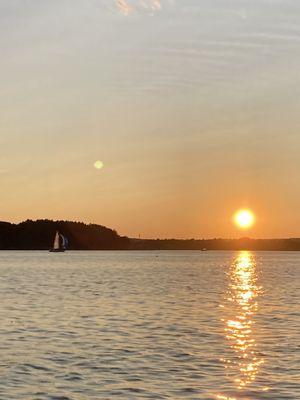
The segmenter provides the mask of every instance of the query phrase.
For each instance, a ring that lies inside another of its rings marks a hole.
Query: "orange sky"
[[[300,138],[299,134],[300,78],[299,69],[300,7],[297,2],[270,2],[266,0],[230,3],[192,0],[188,2],[161,1],[161,9],[140,7],[140,3],[131,1],[132,11],[126,15],[118,10],[115,1],[93,2],[54,0],[38,3],[4,0],[0,6],[0,45],[2,51],[0,113],[1,132],[0,141],[1,220],[20,221],[29,218],[67,219],[98,223],[117,229],[120,234],[132,236],[189,238],[216,237],[300,237],[300,189],[298,173],[300,169]],[[257,224],[248,232],[241,232],[232,225],[232,214],[241,207],[251,208],[257,214]],[[98,159],[104,163],[103,169],[95,169],[94,164]]]

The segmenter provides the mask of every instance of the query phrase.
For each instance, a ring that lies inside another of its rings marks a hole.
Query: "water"
[[[0,349],[1,353],[0,376],[0,399],[7,399],[169,399],[300,399],[300,313],[299,300],[300,278],[300,253],[194,252],[173,252],[70,252],[63,254],[49,254],[45,252],[0,252]]]

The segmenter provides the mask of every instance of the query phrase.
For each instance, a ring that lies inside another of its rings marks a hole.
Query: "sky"
[[[97,223],[116,229],[122,235],[147,238],[280,237],[300,237],[300,3],[295,0],[146,0],[0,0],[0,46],[1,52],[0,75],[0,179],[1,185],[0,220],[15,222],[40,218],[65,219]],[[256,225],[248,232],[241,232],[232,224],[232,216],[236,210],[248,206],[256,215]],[[97,160],[103,162],[103,168],[97,169],[93,165]]]

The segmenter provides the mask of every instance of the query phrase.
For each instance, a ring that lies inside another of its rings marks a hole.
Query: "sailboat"
[[[57,231],[56,232],[56,233],[53,245],[53,247],[48,251],[53,252],[65,252],[66,249],[68,245],[68,241],[66,237],[61,234]]]

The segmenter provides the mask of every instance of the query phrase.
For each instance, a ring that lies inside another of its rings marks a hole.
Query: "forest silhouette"
[[[0,222],[0,250],[48,250],[52,245],[56,230],[68,238],[70,250],[205,250],[265,250],[288,251],[300,251],[300,238],[282,239],[252,239],[248,238],[234,239],[202,239],[198,240],[194,239],[187,240],[171,239],[137,239],[119,235],[115,230],[99,225],[68,221],[54,221],[45,219],[33,221],[29,220],[16,224],[5,222]]]

